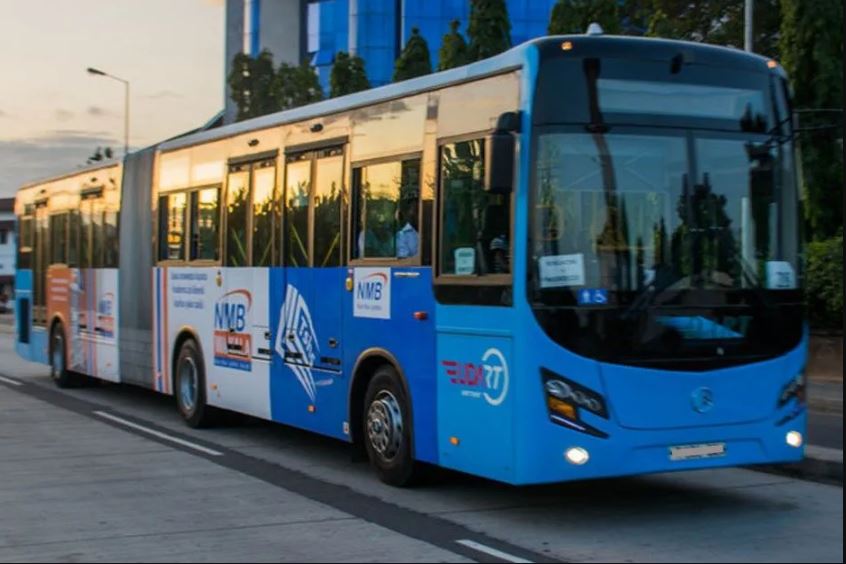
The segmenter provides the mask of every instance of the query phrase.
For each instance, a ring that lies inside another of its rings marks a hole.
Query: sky
[[[0,197],[12,196],[22,183],[82,167],[98,146],[111,146],[118,155],[122,154],[124,133],[124,87],[121,82],[87,74],[86,67],[95,67],[130,81],[130,149],[143,147],[202,125],[223,108],[224,84],[224,0],[0,0]]]

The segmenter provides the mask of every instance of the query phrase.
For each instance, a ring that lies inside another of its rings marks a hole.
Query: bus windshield
[[[743,288],[790,289],[797,288],[796,199],[791,153],[753,137],[703,135],[692,132],[595,134],[551,130],[538,134],[533,209],[533,250],[541,302],[551,293],[589,288],[618,292],[640,292],[649,287],[664,289],[739,289]]]

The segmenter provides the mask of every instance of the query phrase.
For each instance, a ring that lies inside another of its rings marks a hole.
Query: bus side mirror
[[[488,192],[496,194],[510,194],[513,190],[516,144],[514,132],[519,132],[520,116],[519,112],[506,112],[499,117],[495,131],[487,137],[485,147],[485,176],[484,189]]]

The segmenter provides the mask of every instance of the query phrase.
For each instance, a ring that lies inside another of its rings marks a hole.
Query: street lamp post
[[[90,67],[86,70],[90,74],[100,76],[104,76],[118,81],[123,83],[125,87],[125,110],[124,131],[125,143],[124,156],[128,155],[129,147],[129,98],[130,86],[128,81],[95,68]]]

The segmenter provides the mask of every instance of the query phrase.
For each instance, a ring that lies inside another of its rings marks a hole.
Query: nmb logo
[[[250,332],[249,321],[252,299],[250,292],[244,289],[237,289],[223,295],[217,302],[214,309],[214,364],[223,367],[247,371],[251,370],[252,341]]]
[[[356,296],[358,300],[366,300],[377,301],[382,299],[384,287],[387,283],[387,276],[382,273],[375,273],[370,275],[363,280],[359,281]]]
[[[215,329],[239,332],[244,332],[247,328],[247,316],[251,306],[251,294],[248,290],[239,289],[230,292],[221,297],[215,305],[214,318]]]
[[[391,310],[390,273],[390,268],[356,268],[354,274],[355,285],[354,302],[354,316],[359,317],[385,319],[390,319]]]

